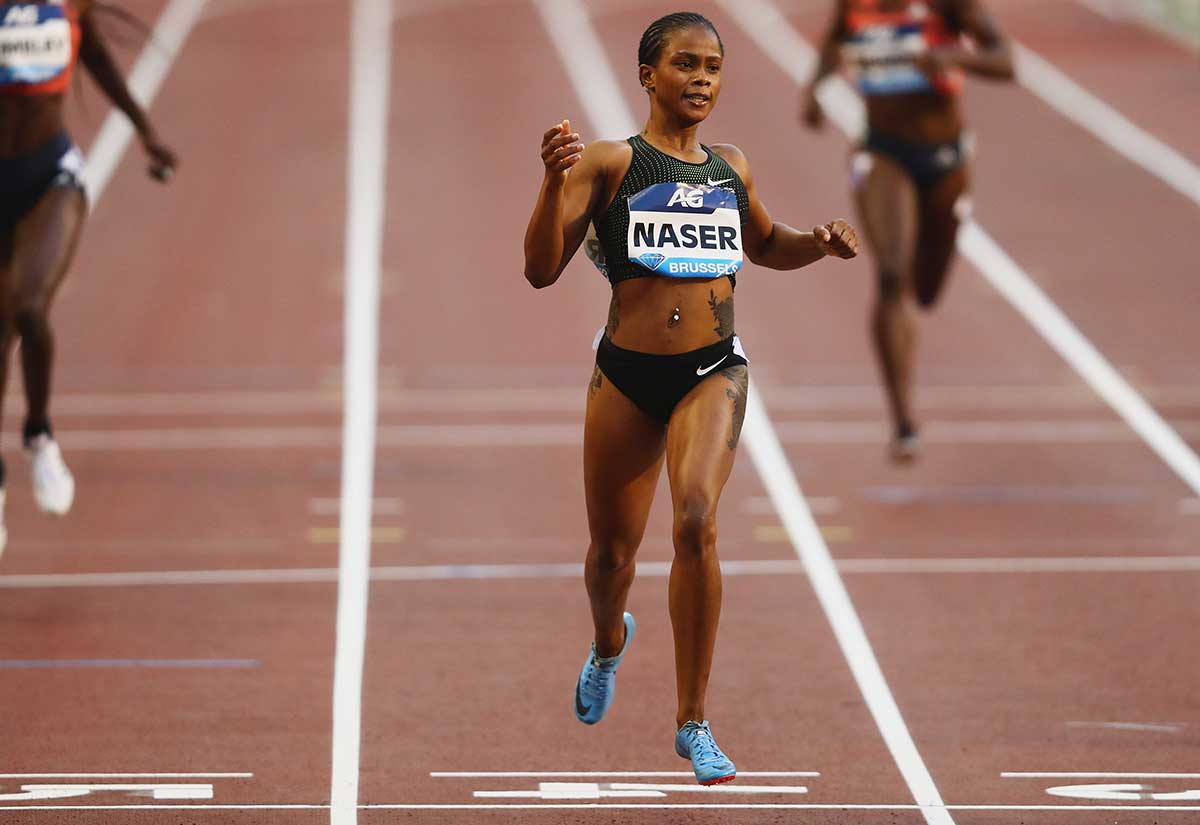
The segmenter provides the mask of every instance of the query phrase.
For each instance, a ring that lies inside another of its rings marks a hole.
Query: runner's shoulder
[[[726,143],[712,144],[709,148],[726,162],[744,181],[748,178],[750,170],[748,160],[740,148],[735,145]]]
[[[583,158],[605,169],[623,166],[628,166],[632,158],[632,148],[628,142],[623,140],[599,139],[586,145],[583,154]]]
[[[589,143],[585,146],[580,160],[576,168],[576,172],[581,172],[589,179],[593,177],[606,180],[622,178],[632,163],[632,147],[625,141],[603,139]]]

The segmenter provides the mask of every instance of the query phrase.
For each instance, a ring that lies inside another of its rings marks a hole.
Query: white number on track
[[[1108,783],[1104,784],[1065,785],[1048,788],[1046,793],[1056,796],[1095,800],[1135,801],[1140,800],[1169,801],[1183,801],[1200,800],[1200,790],[1189,790],[1174,792],[1156,792],[1152,786],[1130,783]]]

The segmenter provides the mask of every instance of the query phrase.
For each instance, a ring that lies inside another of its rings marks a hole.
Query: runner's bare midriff
[[[711,345],[733,333],[733,291],[729,278],[703,279],[648,277],[622,281],[615,286],[612,297],[617,306],[610,308],[609,338],[619,347],[640,352],[656,354],[678,354]],[[678,321],[671,322],[677,310]],[[614,333],[612,320],[615,316],[616,321]]]
[[[952,141],[958,137],[963,126],[957,98],[937,93],[920,92],[911,94],[883,95],[867,96],[866,103],[868,123],[871,130],[915,143],[938,143]]]
[[[0,158],[8,158],[25,154],[33,151],[63,130],[63,99],[61,95],[26,96],[18,95],[0,95]]]

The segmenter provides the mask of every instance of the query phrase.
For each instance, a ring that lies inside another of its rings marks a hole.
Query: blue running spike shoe
[[[637,624],[630,613],[624,612],[624,621],[626,636],[621,652],[616,656],[605,658],[597,657],[593,641],[589,656],[583,666],[579,677],[575,694],[575,714],[580,721],[589,725],[595,724],[601,720],[612,703],[615,690],[615,673],[623,657],[628,650],[633,639]]]
[[[736,776],[736,769],[734,764],[721,750],[713,738],[708,721],[701,722],[689,721],[677,732],[675,743],[676,752],[680,757],[691,760],[696,778],[700,785],[708,786],[732,781]]]

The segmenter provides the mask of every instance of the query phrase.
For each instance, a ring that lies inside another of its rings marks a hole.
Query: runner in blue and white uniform
[[[538,289],[555,283],[593,225],[588,253],[613,286],[608,322],[598,337],[596,367],[589,387],[584,439],[584,471],[590,538],[584,573],[596,635],[575,687],[575,715],[586,724],[598,723],[612,703],[616,670],[632,640],[636,625],[625,607],[655,487],[665,462],[673,496],[675,555],[669,583],[669,609],[674,633],[678,704],[674,727],[676,753],[691,760],[698,781],[705,785],[733,780],[736,768],[715,743],[705,715],[705,698],[720,612],[721,580],[716,548],[716,506],[732,468],[746,406],[748,386],[747,358],[734,331],[734,279],[745,260],[779,270],[800,268],[830,255],[849,259],[858,252],[855,231],[841,219],[804,233],[772,220],[757,196],[747,159],[735,145],[701,145],[697,130],[713,109],[719,93],[725,49],[712,23],[698,14],[678,13],[657,20],[644,32],[639,49],[639,79],[649,98],[649,117],[641,133],[623,141],[598,141],[585,148],[565,120],[543,134],[544,181],[525,238],[525,277]]]

